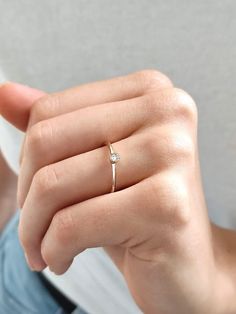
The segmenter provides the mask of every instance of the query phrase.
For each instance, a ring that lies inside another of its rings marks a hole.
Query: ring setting
[[[117,163],[120,159],[120,155],[117,153],[114,152],[110,154],[110,159],[111,163]]]
[[[110,160],[112,168],[112,182],[111,193],[114,192],[115,192],[116,186],[116,164],[120,159],[120,155],[116,152],[113,150],[113,147],[111,143],[109,142],[107,142],[107,145],[109,149],[110,155]]]

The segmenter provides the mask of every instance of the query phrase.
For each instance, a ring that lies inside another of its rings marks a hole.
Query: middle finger
[[[18,199],[20,207],[22,208],[34,174],[42,167],[69,157],[89,151],[101,146],[108,140],[114,142],[126,137],[138,130],[148,117],[148,112],[146,104],[149,100],[147,95],[129,100],[99,105],[88,107],[47,120],[42,121],[34,125],[28,132],[25,144],[25,156],[22,161],[18,185]]]

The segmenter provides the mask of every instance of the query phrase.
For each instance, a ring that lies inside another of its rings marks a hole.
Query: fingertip
[[[0,114],[9,122],[19,129],[25,131],[27,127],[31,108],[34,102],[41,97],[46,94],[40,90],[24,85],[15,82],[5,81],[0,86]]]
[[[71,265],[73,261],[65,262],[60,261],[62,260],[58,260],[57,264],[51,265],[49,266],[49,270],[55,274],[56,275],[62,275],[68,270]]]
[[[0,88],[2,88],[11,83],[10,81],[5,81],[0,83]]]
[[[47,265],[45,263],[42,259],[38,260],[40,259],[33,259],[30,257],[25,253],[25,259],[28,265],[32,271],[41,271],[45,268],[46,268]]]

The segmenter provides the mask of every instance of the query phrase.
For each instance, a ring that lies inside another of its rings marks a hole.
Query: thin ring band
[[[116,186],[116,164],[120,159],[120,157],[118,153],[114,152],[114,150],[112,144],[109,142],[107,142],[107,145],[109,149],[110,153],[110,160],[112,168],[112,184],[111,193],[114,192],[115,192]]]

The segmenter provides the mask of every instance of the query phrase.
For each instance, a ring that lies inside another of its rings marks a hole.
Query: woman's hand
[[[220,266],[216,257],[214,230],[209,221],[202,187],[198,157],[197,138],[197,111],[193,99],[183,91],[175,88],[167,77],[157,71],[147,70],[122,77],[81,86],[41,98],[33,105],[24,145],[19,180],[18,200],[22,208],[19,229],[20,239],[32,269],[41,270],[47,265],[57,274],[63,274],[72,263],[74,257],[87,248],[96,247],[104,247],[123,274],[133,297],[144,313],[159,314],[229,313],[232,289],[230,280]],[[110,193],[111,185],[111,166],[106,141],[110,141],[121,157],[117,165],[117,187],[115,193]]]

